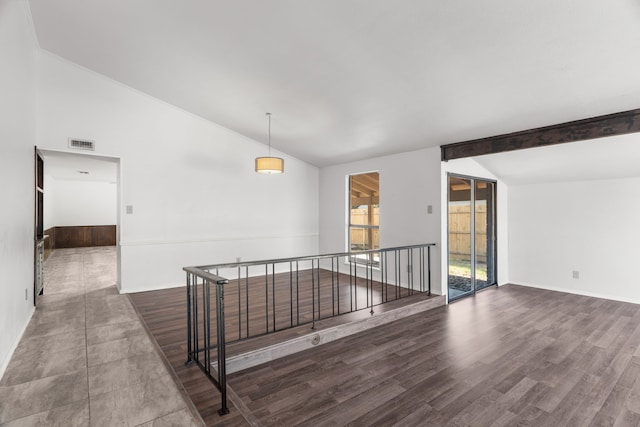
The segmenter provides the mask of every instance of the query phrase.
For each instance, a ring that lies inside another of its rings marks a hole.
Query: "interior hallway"
[[[168,425],[195,426],[203,424],[198,415],[194,416],[146,332],[126,295],[119,295],[116,288],[116,247],[56,249],[45,263],[45,291],[0,383],[0,426],[62,425],[67,426],[159,426]]]

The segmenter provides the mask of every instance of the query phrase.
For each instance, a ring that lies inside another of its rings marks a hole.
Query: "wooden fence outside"
[[[470,205],[449,205],[449,250],[451,254],[466,255],[470,255],[471,239],[471,219]],[[486,204],[477,204],[476,209],[476,221],[475,225],[476,237],[476,255],[479,257],[486,257],[487,251],[487,208]],[[368,239],[368,229],[358,228],[351,228],[351,243],[364,246]],[[366,209],[351,209],[351,225],[364,225],[368,224],[368,213]],[[374,248],[379,247],[379,229],[372,230]],[[373,224],[379,226],[379,207],[373,208]]]
[[[470,205],[449,205],[449,252],[453,254],[469,256],[471,251],[471,212]],[[486,204],[476,204],[475,224],[476,240],[476,257],[486,257],[487,253],[487,209]]]
[[[368,240],[368,234],[370,230],[372,235],[373,244],[372,248],[379,248],[379,229],[369,230],[365,228],[351,228],[351,238],[350,242],[353,247],[355,245],[362,248],[365,247]],[[368,225],[368,214],[367,209],[355,208],[357,209],[351,209],[351,225]],[[379,226],[379,207],[373,207],[373,225]]]

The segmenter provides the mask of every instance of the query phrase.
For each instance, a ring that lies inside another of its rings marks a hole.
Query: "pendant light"
[[[268,118],[269,123],[268,132],[268,136],[269,156],[265,157],[257,157],[255,160],[255,171],[258,173],[269,174],[284,173],[284,159],[277,157],[271,157],[271,113],[267,112],[266,114]]]

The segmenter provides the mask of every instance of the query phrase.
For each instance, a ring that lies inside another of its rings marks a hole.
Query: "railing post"
[[[216,304],[217,314],[216,318],[217,326],[217,346],[218,368],[218,382],[221,394],[221,407],[218,411],[219,415],[229,414],[227,391],[226,368],[226,351],[225,328],[224,286],[226,281],[218,281],[216,284]]]
[[[431,246],[427,246],[428,264],[428,295],[431,295]]]
[[[187,272],[186,275],[187,306],[187,333],[188,337],[187,350],[187,360],[185,361],[185,365],[189,365],[193,364],[192,353],[193,349],[192,345],[192,331],[191,294],[191,273]]]

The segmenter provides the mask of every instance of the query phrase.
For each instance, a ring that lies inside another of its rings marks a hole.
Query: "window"
[[[380,249],[379,242],[379,172],[364,173],[366,174],[351,175],[349,178],[349,231],[348,235],[349,239],[349,251],[362,251],[376,249]],[[374,264],[379,264],[379,254],[365,254],[353,255],[351,260],[359,263]]]

